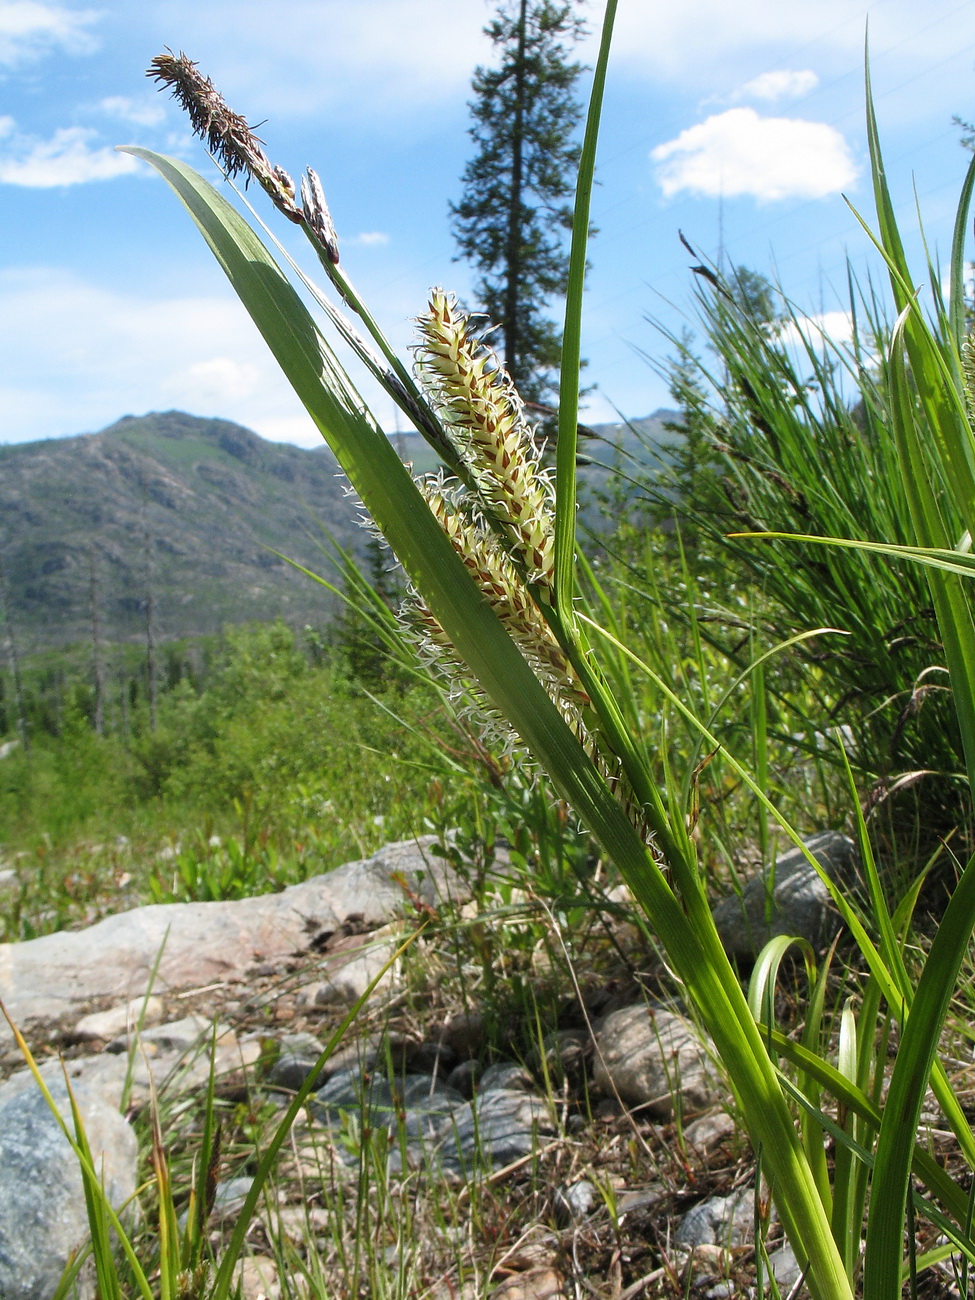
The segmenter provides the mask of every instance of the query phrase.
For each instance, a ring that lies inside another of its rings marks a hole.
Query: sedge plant
[[[562,361],[555,473],[544,470],[518,395],[501,365],[449,294],[435,289],[419,325],[415,371],[395,354],[345,272],[321,182],[310,168],[298,187],[186,56],[167,53],[154,60],[149,74],[171,89],[229,176],[244,174],[307,236],[342,307],[292,262],[294,272],[340,336],[432,445],[447,475],[418,482],[400,461],[299,295],[262,239],[232,205],[183,162],[131,147],[160,173],[183,202],[376,525],[401,563],[411,585],[403,612],[404,632],[501,742],[527,751],[620,870],[715,1044],[811,1294],[818,1300],[851,1300],[860,1259],[860,1226],[847,1207],[864,1203],[863,1182],[871,1166],[898,1194],[872,1198],[867,1235],[869,1300],[900,1295],[905,1217],[918,1204],[945,1230],[954,1247],[973,1256],[964,1192],[914,1143],[920,1102],[929,1076],[956,1129],[964,1122],[934,1058],[955,972],[970,933],[975,872],[964,873],[918,987],[912,990],[881,892],[876,944],[844,896],[834,895],[869,964],[877,995],[904,1024],[892,1102],[881,1112],[854,1069],[848,1021],[841,1068],[829,1064],[815,1034],[799,1045],[760,1027],[715,931],[689,816],[692,780],[654,778],[653,745],[610,683],[642,673],[670,710],[682,715],[776,817],[761,781],[732,759],[685,701],[582,603],[576,537],[576,452],[583,284],[597,133],[616,3],[608,0],[577,180]],[[918,319],[910,289],[902,289],[903,317],[894,343],[932,378],[913,393],[906,361],[891,368],[903,414],[904,461],[920,459],[926,476],[936,466],[941,446],[922,448],[914,422],[919,402],[930,405],[932,420],[949,416],[965,473],[975,464],[962,398],[937,396],[946,373],[957,396],[961,369],[945,360]],[[949,668],[973,646],[955,692],[962,694],[975,667],[975,642],[960,576],[938,573],[936,604],[947,628],[961,628]],[[850,1154],[838,1209],[822,1150],[838,1128],[819,1100],[830,1092],[876,1140],[868,1150],[860,1129],[840,1129]],[[952,548],[956,542],[928,524],[917,533],[918,548]],[[958,709],[975,758],[975,676],[966,713]],[[780,1053],[800,1071],[798,1085],[784,1078]],[[914,490],[920,522],[938,513]],[[927,1187],[921,1203],[909,1187],[912,1171]],[[812,1121],[797,1131],[794,1106]],[[896,249],[891,264],[903,280]]]

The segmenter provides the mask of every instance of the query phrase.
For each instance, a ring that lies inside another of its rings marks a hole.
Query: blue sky
[[[190,160],[208,175],[216,173],[173,102],[143,76],[150,58],[168,46],[195,59],[237,110],[259,128],[271,158],[296,175],[309,163],[321,174],[338,229],[344,266],[398,347],[408,349],[414,318],[433,284],[468,294],[471,272],[454,258],[447,210],[469,152],[467,102],[472,69],[492,56],[482,29],[493,9],[485,0],[115,0],[88,3],[0,0],[0,443],[97,430],[125,414],[172,408],[237,420],[267,437],[311,446],[318,439],[179,204],[145,166],[113,150],[117,143],[137,143]],[[677,230],[714,257],[721,233],[729,260],[776,276],[801,310],[843,331],[846,255],[862,275],[878,266],[843,196],[870,215],[863,122],[863,42],[868,13],[875,94],[890,176],[903,223],[913,230],[915,186],[930,242],[945,251],[965,163],[951,115],[975,118],[975,6],[968,0],[877,0],[621,0],[600,150],[584,339],[592,420],[642,415],[668,402],[666,389],[644,354],[660,362],[668,352],[648,315],[676,330],[692,307],[692,278]],[[375,412],[392,429],[392,406],[379,396]],[[602,5],[580,6],[595,29]],[[594,36],[579,54],[591,60]]]

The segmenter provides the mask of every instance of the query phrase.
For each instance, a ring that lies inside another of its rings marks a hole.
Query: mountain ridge
[[[125,417],[99,432],[0,447],[0,546],[10,618],[24,647],[43,648],[75,641],[91,634],[93,590],[102,635],[108,640],[129,640],[144,631],[150,591],[159,638],[216,632],[223,623],[284,616],[291,623],[322,622],[329,607],[324,592],[272,552],[277,551],[314,570],[326,564],[315,532],[325,528],[342,546],[360,547],[356,506],[346,495],[334,457],[268,441],[232,421],[201,419],[178,411]]]
[[[236,422],[170,411],[125,416],[98,432],[0,446],[0,642],[6,639],[2,624],[5,609],[21,652],[54,648],[91,637],[93,625],[106,642],[144,638],[150,602],[158,640],[216,632],[224,624],[283,617],[291,626],[326,623],[335,613],[335,601],[280,556],[316,571],[327,571],[324,536],[361,555],[368,539],[358,524],[360,512],[328,447],[308,449],[268,441]],[[406,460],[417,460],[417,472],[432,468],[436,459],[417,435],[392,436]],[[632,424],[659,445],[677,437],[662,427],[673,412],[658,412]],[[623,424],[595,426],[609,444],[635,441],[634,435]]]

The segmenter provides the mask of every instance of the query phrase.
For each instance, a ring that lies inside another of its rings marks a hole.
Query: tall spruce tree
[[[586,30],[573,0],[501,0],[495,19],[484,29],[501,55],[497,68],[477,67],[473,79],[471,136],[478,149],[463,173],[463,199],[451,208],[454,232],[462,257],[470,260],[481,274],[475,288],[481,308],[498,327],[505,366],[525,400],[542,403],[556,391],[555,372],[559,361],[561,333],[545,314],[546,303],[566,290],[568,262],[563,233],[571,227],[572,211],[569,202],[580,151],[574,137],[582,113],[573,93],[583,65],[570,59],[570,48]]]

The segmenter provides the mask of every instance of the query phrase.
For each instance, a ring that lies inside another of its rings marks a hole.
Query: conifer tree
[[[460,256],[471,261],[481,275],[475,287],[481,308],[499,328],[499,346],[506,368],[520,393],[527,401],[542,402],[556,391],[554,375],[559,359],[561,334],[545,313],[547,302],[565,292],[569,264],[563,234],[571,225],[570,198],[580,151],[574,135],[582,113],[573,93],[583,65],[570,59],[570,48],[586,30],[573,0],[501,0],[495,19],[484,29],[500,55],[498,67],[475,69],[470,134],[478,149],[463,174],[463,198],[450,208]]]

